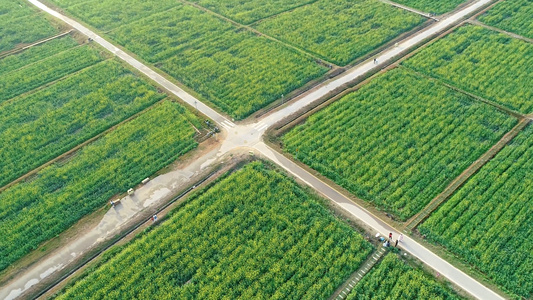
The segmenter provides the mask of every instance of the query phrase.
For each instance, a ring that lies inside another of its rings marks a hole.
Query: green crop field
[[[443,1],[427,0],[391,0],[394,2],[429,13],[442,14],[454,10],[459,4],[467,2],[467,0],[447,0]]]
[[[0,186],[6,184],[29,171],[67,151],[82,142],[151,105],[165,96],[135,76],[113,60],[108,60],[77,73],[48,87],[23,97],[19,97],[0,105],[0,140],[4,141],[0,149]]]
[[[127,122],[96,141],[86,146],[66,160],[54,164],[41,170],[30,180],[16,184],[0,193],[0,270],[2,270],[32,250],[36,249],[40,243],[53,237],[65,230],[86,215],[101,207],[114,195],[124,192],[128,189],[167,165],[198,145],[194,139],[195,131],[190,122],[201,123],[191,119],[193,115],[177,104],[165,101],[131,121]]]
[[[281,44],[255,34],[247,30],[237,28],[230,23],[189,5],[177,4],[174,8],[142,18],[114,29],[108,33],[111,38],[145,60],[153,64],[202,96],[207,100],[236,119],[242,119],[272,102],[326,73],[328,69],[318,64],[311,58]],[[83,19],[90,24],[98,24],[105,27],[101,22],[103,18],[98,17]],[[69,12],[76,14],[79,6],[73,6]],[[141,10],[135,2],[131,10]],[[111,18],[109,22],[117,22]]]
[[[533,39],[533,24],[532,20],[533,16],[533,0],[508,0],[506,1],[502,1],[498,3],[486,13],[479,17],[479,20],[489,25]]]
[[[464,90],[512,109],[524,113],[533,113],[533,73],[530,68],[533,64],[533,44],[478,26],[467,25],[457,29],[452,33],[434,43],[403,63],[405,66],[437,78],[445,82],[458,87]]]
[[[58,33],[58,29],[52,26],[48,20],[22,0],[9,0],[5,1],[0,1],[0,52],[10,50],[21,44],[28,44],[53,35]]]
[[[484,153],[508,131],[518,121],[488,105],[476,101],[439,83],[400,67],[377,77],[357,91],[349,94],[313,115],[303,124],[295,127],[281,138],[284,149],[300,161],[313,168],[362,199],[373,203],[378,207],[394,214],[404,220],[415,214],[446,187],[450,182]]]
[[[51,56],[79,45],[74,39],[69,36],[65,36],[65,37],[54,39],[42,44],[30,48],[16,54],[10,55],[0,59],[0,78],[5,74],[21,68],[30,64],[35,63]]]
[[[2,92],[0,95],[0,104],[4,101],[27,92],[72,73],[92,65],[103,60],[103,58],[96,49],[86,45],[81,45],[64,51],[47,57],[41,60],[23,67],[0,75],[0,89]]]
[[[359,300],[374,299],[372,300],[399,299],[411,300],[416,299],[425,300],[430,299],[434,300],[441,299],[462,299],[449,288],[440,283],[420,269],[416,269],[410,266],[399,258],[394,254],[388,254],[385,258],[366,275],[360,281],[346,298],[346,300]]]
[[[424,22],[424,18],[416,14],[408,12],[374,0],[320,0],[312,4],[304,6],[263,21],[255,25],[258,30],[281,40],[309,51],[329,61],[342,66],[347,64],[357,58],[361,57],[405,32]]]
[[[425,234],[427,238],[444,246],[450,251],[463,258],[466,262],[475,266],[499,285],[511,292],[525,298],[530,298],[533,294],[533,251],[533,242],[530,237],[533,233],[533,164],[533,128],[531,124],[491,160],[419,227],[420,234]]]
[[[315,2],[317,0],[253,0],[249,1],[233,0],[226,0],[222,1],[218,0],[191,0],[194,2],[204,7],[231,19],[242,24],[248,24],[265,18],[306,4]]]
[[[137,0],[106,1],[96,0],[83,0],[79,1],[65,0],[49,0],[65,9],[76,17],[86,21],[96,28],[105,31],[111,30],[122,25],[130,23],[141,19],[145,17],[165,11],[173,7],[180,5],[180,2],[175,0],[145,0],[141,1]]]
[[[170,299],[267,299],[327,299],[344,280],[359,267],[372,250],[372,246],[350,227],[334,217],[318,198],[301,189],[297,184],[276,171],[269,169],[261,163],[255,162],[218,181],[215,185],[189,198],[186,203],[171,213],[170,217],[159,226],[137,238],[121,248],[113,249],[99,265],[92,268],[79,280],[66,289],[58,299],[136,299],[147,298]]]

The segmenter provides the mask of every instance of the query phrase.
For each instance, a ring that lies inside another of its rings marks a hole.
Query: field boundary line
[[[158,105],[165,101],[170,101],[169,95],[160,100],[152,104],[118,123],[104,130],[92,137],[86,140],[67,151],[31,170],[25,174],[19,177],[8,183],[0,188],[0,193],[14,185],[20,182],[37,173],[43,169],[78,151],[83,147],[93,142],[114,130],[118,127],[127,122],[128,122]]]
[[[380,0],[380,2],[391,5],[392,6],[406,11],[420,15],[426,18],[431,19],[438,22],[440,20],[436,18],[429,13],[425,12],[412,8],[408,6],[402,5],[392,1],[386,0]]]
[[[407,221],[404,232],[411,232],[421,223],[458,189],[480,169],[495,156],[512,140],[529,124],[531,120],[526,118],[522,118],[517,125],[516,125],[507,133],[494,145],[478,159],[465,170],[455,179],[437,196],[417,214]]]
[[[385,247],[379,245],[379,248],[372,252],[359,268],[349,276],[347,280],[342,284],[337,289],[333,294],[328,300],[341,300],[346,298],[352,290],[367,273],[379,262],[384,255],[388,252]]]
[[[529,43],[533,44],[533,39],[525,37],[521,35],[511,32],[492,26],[486,24],[476,19],[472,20],[467,20],[467,23],[474,25],[480,26],[490,30],[498,32],[509,36],[513,38],[522,40]]]
[[[88,69],[107,62],[110,58],[104,58],[100,61],[73,72],[67,74],[61,77],[47,83],[45,83],[33,89],[12,97],[3,101],[0,101],[0,107],[4,107],[8,103],[16,101],[20,98],[29,96],[49,87],[59,82],[67,79],[72,76],[76,75]],[[17,70],[21,70],[21,68]]]
[[[252,27],[250,26],[252,26],[256,25],[264,21],[269,19],[274,18],[280,15],[291,12],[302,7],[308,6],[313,4],[319,1],[320,0],[311,0],[306,3],[299,5],[271,15],[265,17],[252,22],[245,25]]]
[[[23,66],[16,69],[14,69],[3,74],[0,76],[5,76],[15,72],[23,70],[32,66],[38,63],[46,60],[60,55],[72,50],[83,47],[84,46],[88,46],[88,44],[79,44],[77,45],[72,47],[53,54],[45,57],[39,60],[35,61]],[[107,60],[107,58],[103,57],[103,60]],[[99,62],[95,63],[98,64],[98,63]]]
[[[59,38],[67,35],[73,32],[74,30],[75,29],[71,29],[67,31],[51,37],[46,38],[29,45],[19,48],[12,49],[2,53],[0,53],[0,59],[2,59],[8,56],[21,52],[30,48],[47,42],[51,40]]]
[[[408,70],[426,78],[434,81],[457,92],[461,93],[478,101],[494,107],[503,112],[509,115],[518,119],[528,118],[526,115],[518,111],[513,110],[495,102],[484,98],[475,94],[471,93],[460,88],[443,80],[421,72],[404,65],[397,65],[400,67]]]
[[[177,0],[182,3],[196,8],[230,23],[237,27],[243,28],[257,35],[257,36],[266,38],[278,43],[305,55],[313,59],[318,63],[325,66],[329,67],[331,69],[342,68],[339,66],[306,50],[283,41],[261,32],[254,28],[248,25],[244,25],[211,10],[199,5],[195,3],[190,2],[186,0]]]

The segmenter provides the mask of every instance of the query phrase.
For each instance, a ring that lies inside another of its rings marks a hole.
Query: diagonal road
[[[61,20],[69,25],[106,49],[114,54],[119,58],[138,70],[157,83],[190,105],[195,108],[214,121],[226,128],[235,126],[234,124],[226,118],[185,91],[162,76],[141,62],[134,58],[94,32],[76,21],[48,7],[42,3],[36,0],[27,0],[31,3],[45,12]]]
[[[302,168],[281,154],[275,151],[263,143],[259,143],[254,147],[268,158],[283,168],[289,173],[298,178],[336,204],[363,222],[377,232],[386,237],[392,231],[394,239],[401,233],[396,230],[365,209],[356,204],[339,192]],[[479,299],[505,299],[500,296],[477,281],[452,265],[409,237],[404,234],[404,238],[400,246],[404,250],[417,258],[424,263],[473,296]]]
[[[93,40],[142,73],[189,104],[226,129],[227,135],[221,145],[218,156],[240,147],[249,147],[253,148],[320,193],[375,230],[383,235],[393,232],[397,235],[398,231],[388,225],[379,218],[351,201],[343,195],[281,154],[275,151],[262,142],[262,135],[270,126],[310,105],[346,84],[384,67],[391,61],[398,58],[449,28],[456,25],[469,16],[477,12],[495,0],[479,0],[451,14],[421,31],[408,37],[396,45],[381,52],[376,56],[377,63],[370,59],[355,66],[341,75],[323,83],[316,88],[299,96],[280,109],[266,115],[253,124],[245,125],[236,125],[220,114],[125,52],[76,21],[46,6],[37,0],[27,0],[40,9],[63,21]],[[503,298],[413,240],[405,235],[402,248],[478,299],[503,299]],[[7,288],[17,288],[8,284]]]

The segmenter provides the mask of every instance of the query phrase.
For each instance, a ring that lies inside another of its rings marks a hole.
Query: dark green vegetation
[[[4,76],[4,74],[14,71],[28,65],[32,64],[69,49],[79,45],[76,41],[69,36],[65,36],[65,37],[54,39],[42,44],[35,46],[23,51],[0,59],[0,77]]]
[[[519,112],[526,113],[533,113],[533,73],[530,68],[533,64],[533,44],[478,26],[467,25],[459,28],[452,33],[434,43],[403,63],[405,66],[437,78],[450,84]]]
[[[5,0],[0,2],[0,52],[10,50],[21,44],[28,44],[53,35],[58,33],[58,29],[53,27],[43,15],[35,10],[22,0]]]
[[[248,24],[285,11],[310,3],[317,1],[315,0],[252,0],[248,1],[236,0],[193,0],[191,1],[242,24]]]
[[[176,2],[174,7],[142,18],[128,17],[132,15],[145,13],[143,7],[151,3],[132,2],[128,1],[116,18],[109,18],[110,25],[104,24],[105,17],[99,15],[98,5],[81,9],[81,4],[66,9],[73,14],[89,14],[94,17],[82,17],[85,22],[105,28],[122,25],[108,33],[116,42],[164,71],[211,102],[225,112],[238,119],[242,119],[272,102],[326,73],[328,69],[318,64],[311,58],[279,43],[257,35],[194,7]]]
[[[55,236],[71,226],[83,217],[101,207],[114,195],[124,192],[128,189],[167,165],[198,145],[194,140],[195,130],[191,125],[192,117],[183,107],[169,101],[165,101],[85,147],[67,159],[45,168],[28,181],[17,184],[0,193],[0,267],[1,271],[18,259],[38,247],[40,243]]]
[[[252,163],[219,181],[216,185],[193,196],[181,207],[173,212],[167,221],[115,252],[66,290],[59,299],[137,299],[146,298],[169,299],[247,299],[260,298],[283,299],[327,299],[344,280],[359,267],[372,250],[372,246],[350,227],[336,219],[315,196],[311,195],[280,173],[268,169],[260,163]]]
[[[497,4],[486,13],[478,18],[479,20],[489,25],[533,39],[533,0],[505,0],[507,1],[502,1]]]
[[[101,61],[103,59],[96,49],[95,49],[84,44],[50,56],[39,61],[16,70],[10,72],[4,73],[0,76],[0,89],[2,92],[0,95],[0,104],[4,101],[32,90],[36,88]]]
[[[453,10],[460,4],[466,2],[466,0],[391,0],[394,2],[429,13],[442,14]]]
[[[413,268],[399,258],[394,254],[388,254],[385,258],[366,275],[361,280],[347,297],[346,300],[360,300],[373,299],[371,300],[400,299],[411,300],[415,299],[426,300],[430,299],[434,300],[439,299],[460,299],[454,292],[425,273],[422,270]]]
[[[475,100],[404,68],[397,68],[382,75],[311,116],[305,123],[294,128],[282,137],[283,147],[296,158],[329,178],[364,200],[374,203],[377,207],[393,213],[404,220],[415,214],[446,187],[449,183],[500,139],[518,121],[490,106]]]
[[[427,235],[429,239],[442,245],[476,267],[505,289],[522,297],[530,299],[533,295],[533,242],[530,238],[533,234],[533,143],[533,127],[530,125],[477,173],[419,227],[420,232]]]
[[[33,169],[69,150],[75,146],[160,100],[165,96],[122,67],[119,63],[113,60],[107,60],[65,77],[51,85],[25,95],[15,98],[0,105],[0,139],[3,143],[0,147],[0,187]],[[0,64],[8,69],[20,65],[22,60],[32,62],[36,56],[49,54],[49,46],[47,42],[41,46],[32,48],[32,53],[23,52],[19,55],[7,57],[7,63],[0,59]],[[73,40],[65,38],[51,44],[58,46]],[[35,78],[45,82],[46,77],[41,77],[44,72],[39,72]],[[22,71],[29,69],[24,68],[17,72],[24,76],[33,76]],[[0,82],[4,78],[4,74],[0,73]],[[37,61],[34,66],[41,66]],[[67,64],[64,69],[69,69]]]
[[[424,18],[416,14],[411,13],[374,0],[320,0],[312,4],[307,5],[260,22],[255,27],[260,31],[296,46],[306,49],[326,60],[342,66],[347,64],[355,59],[363,56],[401,34],[424,22]]]

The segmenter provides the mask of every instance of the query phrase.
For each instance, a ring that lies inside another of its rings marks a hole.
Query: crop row
[[[6,51],[15,48],[18,44],[34,42],[38,40],[58,33],[58,30],[52,26],[48,20],[28,6],[27,1],[19,0],[0,1],[0,52]]]
[[[424,0],[394,0],[392,1],[409,7],[411,7],[420,10],[424,12],[436,14],[442,14],[451,11],[456,8],[460,4],[465,2],[468,0],[448,0],[444,1]]]
[[[89,23],[93,26],[103,31],[108,31],[120,26],[136,21],[145,17],[165,11],[173,7],[180,5],[180,2],[175,0],[147,0],[139,1],[135,0],[117,1],[85,0],[80,1],[62,0],[50,0],[58,5],[66,9],[75,16]]]
[[[357,58],[361,57],[405,32],[424,22],[424,18],[416,14],[408,12],[374,0],[320,0],[313,3],[262,21],[255,27],[260,31],[296,46],[303,48],[321,57],[338,65],[345,65]]]
[[[530,237],[533,233],[533,165],[533,128],[531,124],[477,173],[419,227],[420,232],[464,259],[464,261],[475,266],[490,277],[493,281],[505,289],[522,297],[529,298],[533,295],[533,251],[533,242]]]
[[[459,28],[452,33],[434,43],[403,63],[410,68],[430,75],[450,84],[519,112],[526,113],[533,113],[533,73],[530,68],[533,64],[533,44],[490,30],[480,26],[467,25]]]
[[[98,266],[92,269],[60,295],[58,299],[138,299],[143,298],[174,299],[252,299],[256,298],[285,299],[325,299],[362,263],[372,250],[372,246],[350,227],[336,219],[317,199],[278,172],[268,169],[260,163],[252,163],[221,180],[212,187],[196,194],[187,200],[185,205],[172,212],[168,220],[148,233],[142,235],[123,247],[115,250]]]
[[[440,192],[457,176],[505,134],[518,121],[492,107],[477,101],[404,68],[397,68],[382,75],[311,116],[304,124],[297,126],[282,137],[283,148],[297,159],[326,176],[359,197],[395,214],[404,220],[415,214]]]
[[[2,92],[0,95],[0,104],[4,101],[27,92],[72,73],[92,65],[103,60],[102,56],[98,52],[97,50],[87,45],[72,48],[23,67],[0,75],[0,89]]]
[[[227,17],[242,24],[248,24],[280,13],[306,4],[315,2],[317,0],[253,0],[249,1],[233,0],[226,0],[222,1],[214,0],[194,0],[192,1],[204,7]]]
[[[65,36],[65,37],[54,39],[40,45],[32,47],[19,53],[7,56],[1,59],[0,60],[0,77],[4,74],[21,68],[25,66],[42,60],[51,56],[79,45],[76,41],[69,36]]]
[[[271,40],[256,35],[246,30],[240,30],[229,23],[191,6],[182,5],[173,9],[118,28],[110,33],[113,39],[133,52],[157,66],[190,88],[202,95],[221,109],[236,118],[241,119],[256,111],[309,81],[325,73],[327,69],[315,63],[312,59]]]
[[[108,60],[79,72],[35,93],[14,99],[0,106],[0,138],[3,142],[0,148],[0,187],[99,133],[113,125],[127,118],[163,98],[165,94],[160,94],[153,88],[126,70],[116,61]]]
[[[0,193],[0,271],[26,254],[35,249],[43,242],[57,235],[85,216],[105,204],[112,196],[125,191],[195,147],[197,144],[194,139],[195,132],[186,116],[186,109],[168,100],[130,121],[94,142],[84,147],[66,161],[59,162],[43,169],[30,180],[15,185]]]
[[[413,268],[394,254],[388,254],[385,258],[366,275],[360,281],[346,298],[346,300],[363,299],[383,300],[389,299],[461,299],[451,289],[438,282],[433,278],[420,269]]]
[[[492,26],[494,26],[507,31],[513,32],[526,37],[533,39],[533,24],[532,20],[533,12],[533,1],[529,0],[514,0],[512,1],[501,1],[498,3],[486,13],[479,17],[480,21]]]

